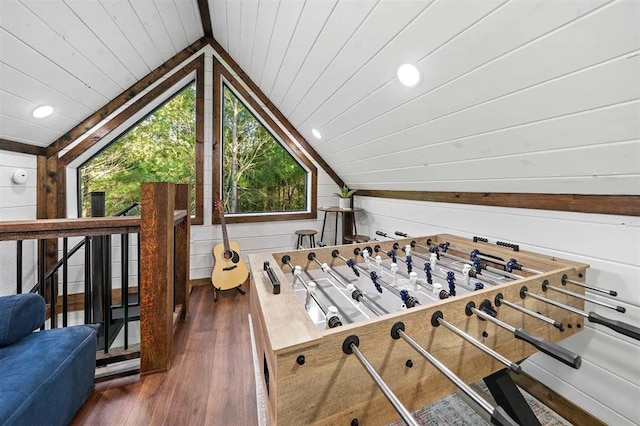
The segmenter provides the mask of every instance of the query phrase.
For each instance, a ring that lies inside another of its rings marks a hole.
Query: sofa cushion
[[[40,295],[32,293],[22,294],[0,297],[0,347],[10,345],[30,334],[37,328],[43,324],[45,315],[45,301]]]
[[[96,345],[96,326],[88,325],[81,325],[72,327],[34,332],[13,345],[0,348],[0,425],[64,425],[68,424],[94,388]]]

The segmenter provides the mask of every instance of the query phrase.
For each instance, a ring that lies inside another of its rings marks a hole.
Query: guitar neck
[[[220,217],[221,227],[222,227],[223,239],[224,248],[225,252],[229,252],[230,250],[229,242],[228,237],[225,218],[223,213],[221,209],[219,213]]]

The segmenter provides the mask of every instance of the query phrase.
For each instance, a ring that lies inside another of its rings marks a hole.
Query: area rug
[[[419,424],[424,426],[431,425],[465,426],[472,425],[481,425],[486,423],[471,407],[466,404],[458,394],[454,393],[431,403],[412,413]],[[262,386],[261,370],[259,366],[253,328],[250,313],[249,315],[249,323],[254,367],[256,387],[258,419],[256,423],[260,426],[268,426],[266,407],[266,403]],[[568,422],[525,391],[520,389],[525,399],[542,425],[547,426],[572,426]],[[481,380],[471,386],[491,403],[495,404],[488,390]],[[406,424],[399,419],[388,426],[400,426]]]

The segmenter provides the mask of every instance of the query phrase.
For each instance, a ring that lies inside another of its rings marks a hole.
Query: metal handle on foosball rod
[[[602,289],[597,287],[591,286],[584,283],[569,279],[567,275],[565,273],[562,278],[562,284],[565,285],[568,283],[574,284],[590,290],[600,292],[609,295],[613,297],[617,297],[617,292],[613,290]]]
[[[625,313],[627,309],[621,306],[616,306],[603,302],[596,300],[574,292],[553,286],[548,283],[548,280],[544,280],[542,286],[543,291],[545,292],[549,289],[553,290],[557,292],[577,298],[609,309],[615,310],[618,312]]]
[[[526,330],[512,326],[480,310],[476,309],[474,303],[470,302],[464,310],[469,317],[473,312],[480,318],[491,322],[513,333],[516,338],[524,341],[530,344],[540,351],[575,369],[579,369],[581,362],[581,357],[574,353],[556,344],[528,333]],[[482,303],[486,303],[490,306],[490,301],[487,300]]]
[[[401,402],[376,371],[367,359],[358,348],[359,344],[359,338],[354,335],[350,335],[343,341],[342,349],[345,354],[354,354],[365,370],[374,381],[405,422],[410,426],[419,426],[419,424],[404,405]]]
[[[405,328],[404,323],[398,322],[393,325],[391,332],[391,337],[396,340],[400,338],[404,340],[415,350],[429,362],[463,392],[465,396],[469,398],[472,403],[472,408],[487,421],[493,424],[502,425],[517,425],[502,408],[498,406],[494,407],[482,397],[437,359],[405,333]]]
[[[437,311],[432,315],[431,324],[435,327],[441,325],[460,337],[486,353],[507,367],[514,372],[518,374],[522,372],[520,365],[509,360],[486,345],[473,337],[444,320],[443,315],[441,311]]]
[[[494,302],[497,307],[503,304],[528,315],[552,325],[562,331],[564,331],[564,328],[562,322],[553,319],[545,316],[537,312],[528,309],[509,301],[505,299],[502,293],[498,293],[495,298]]]
[[[590,322],[600,324],[613,330],[636,340],[640,340],[640,328],[624,322],[604,317],[594,312],[586,313],[583,311],[573,307],[529,292],[526,286],[522,286],[520,293],[521,297],[528,296],[574,313],[584,317]]]

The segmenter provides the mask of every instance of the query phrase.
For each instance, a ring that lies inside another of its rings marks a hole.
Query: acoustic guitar
[[[215,203],[218,211],[222,228],[223,238],[223,242],[216,245],[212,250],[214,263],[211,278],[214,290],[225,290],[236,288],[239,292],[244,293],[240,288],[240,285],[245,282],[249,274],[248,268],[240,255],[240,246],[238,242],[228,240],[228,237],[224,215],[224,204],[219,200]],[[217,298],[214,291],[214,298]]]

